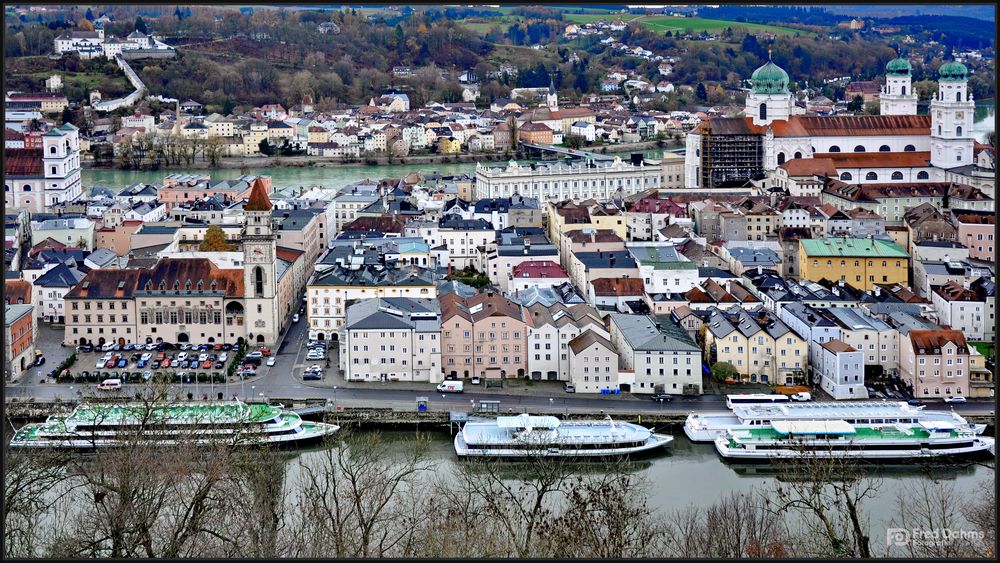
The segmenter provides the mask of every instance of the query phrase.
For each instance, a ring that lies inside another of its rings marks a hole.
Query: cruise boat
[[[69,415],[52,415],[43,423],[27,424],[16,431],[10,443],[11,447],[39,448],[46,447],[88,449],[117,446],[137,442],[166,446],[184,443],[199,445],[287,445],[316,440],[340,430],[338,426],[325,423],[303,421],[300,416],[277,405],[243,403],[238,401],[230,402],[176,404],[149,406],[141,404],[80,404]]]
[[[603,420],[561,420],[553,416],[535,416],[522,414],[514,416],[499,416],[495,419],[469,420],[456,436],[454,442],[456,453],[462,457],[528,457],[535,456],[558,457],[586,457],[619,456],[649,451],[665,446],[672,440],[672,436],[654,433],[651,429],[627,422],[615,422],[609,417]]]
[[[927,421],[905,424],[901,423],[859,427],[842,419],[822,420],[775,420],[768,424],[753,428],[730,429],[714,440],[719,455],[728,460],[765,462],[777,459],[825,458],[844,457],[868,460],[901,460],[932,459],[958,457],[993,457],[994,438],[978,436],[972,430],[958,428],[953,422]]]
[[[736,406],[730,411],[692,413],[685,419],[684,432],[692,442],[712,442],[727,430],[759,428],[777,420],[810,420],[843,419],[850,423],[864,427],[871,425],[896,424],[911,424],[927,421],[952,423],[958,428],[971,430],[979,436],[986,430],[986,424],[972,424],[953,411],[929,411],[922,407],[914,407],[905,402],[864,401],[860,402],[820,402],[773,404],[759,404]]]

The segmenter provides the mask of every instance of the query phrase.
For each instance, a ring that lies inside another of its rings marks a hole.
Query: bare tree
[[[419,495],[418,475],[433,468],[426,454],[427,438],[420,436],[405,448],[389,443],[378,432],[347,436],[331,448],[319,453],[318,462],[301,464],[302,476],[296,500],[301,517],[298,526],[298,556],[379,557],[391,556],[405,543],[415,524],[411,511],[406,510],[404,504]]]

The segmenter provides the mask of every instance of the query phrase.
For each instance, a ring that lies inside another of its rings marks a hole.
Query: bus
[[[751,404],[771,404],[788,403],[790,400],[787,395],[777,394],[738,394],[734,395],[727,395],[726,402],[728,408],[732,409],[736,406]]]

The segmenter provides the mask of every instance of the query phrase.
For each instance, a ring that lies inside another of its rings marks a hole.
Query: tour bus
[[[737,406],[751,404],[769,404],[788,403],[790,400],[787,395],[775,394],[737,394],[733,395],[727,395],[726,402],[728,408],[731,409]]]

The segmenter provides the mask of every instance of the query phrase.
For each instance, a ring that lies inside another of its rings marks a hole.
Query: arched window
[[[881,145],[879,149],[879,152],[890,152],[891,150],[889,146],[887,145]]]
[[[862,145],[858,145],[854,148],[854,152],[859,153],[861,153],[866,152],[865,147]]]
[[[956,136],[962,136],[962,134],[963,130],[961,126],[958,126],[956,129]]]
[[[903,176],[902,172],[897,171],[892,173],[891,178],[893,180],[903,180]]]
[[[904,148],[904,152],[915,152],[915,146],[913,145],[906,145]]]
[[[761,120],[763,120],[767,119],[767,107],[766,103],[761,103],[759,107],[759,116]]]
[[[938,127],[938,134],[941,135],[942,133],[942,127],[940,124]]]
[[[26,192],[30,192],[31,190],[31,186],[27,184],[26,183],[23,187],[23,191]]]
[[[264,279],[263,270],[260,266],[256,266],[254,270],[254,296],[258,298],[263,297],[264,293]]]
[[[840,179],[843,181],[850,181],[854,178],[853,177],[849,172],[844,172],[840,175]]]
[[[959,91],[960,92],[956,92],[956,101],[960,102],[961,100],[962,102],[961,92]]]
[[[780,152],[777,156],[777,164],[780,165],[785,163],[785,154],[784,152]]]
[[[840,146],[834,145],[829,148],[829,152],[832,153],[837,153],[841,152],[841,151],[839,147]]]
[[[917,175],[917,179],[920,180],[925,180],[929,179],[929,175],[928,172],[924,171],[920,171]]]
[[[802,158],[802,153],[797,151],[797,152],[794,153],[794,158],[797,159]]]
[[[906,87],[905,85],[901,87],[901,94],[905,96],[906,94]]]
[[[56,147],[54,146],[50,146],[50,154],[56,154]]]
[[[878,175],[874,172],[868,172],[866,175],[866,181],[874,181],[878,180]]]

